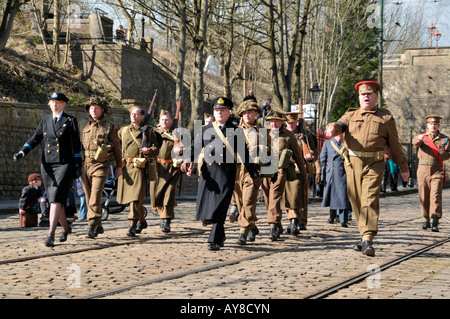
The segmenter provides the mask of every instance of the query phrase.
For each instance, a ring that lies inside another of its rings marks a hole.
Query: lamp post
[[[412,112],[408,118],[406,118],[408,125],[410,129],[410,135],[409,154],[409,166],[410,176],[408,182],[408,186],[411,188],[415,187],[414,186],[414,182],[412,176],[413,169],[412,164],[412,132],[415,126],[415,122],[416,118],[414,116]]]
[[[311,98],[311,103],[314,104],[314,135],[317,135],[317,105],[320,99],[322,91],[319,86],[317,81],[311,89],[309,89]]]
[[[436,32],[433,33],[433,37],[435,38],[436,43],[436,47],[438,47],[438,42],[441,37],[441,33],[436,29]]]
[[[429,27],[428,25],[428,32],[430,36],[430,47],[432,47],[432,41],[433,33],[435,32],[436,28],[432,22]]]

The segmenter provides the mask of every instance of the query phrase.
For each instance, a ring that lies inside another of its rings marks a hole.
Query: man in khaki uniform
[[[442,218],[442,190],[445,183],[445,172],[443,168],[443,161],[450,159],[450,147],[449,138],[445,135],[439,132],[441,116],[427,116],[427,131],[418,135],[414,138],[413,143],[417,146],[418,150],[417,154],[418,162],[417,174],[419,195],[421,203],[421,210],[424,221],[422,226],[423,230],[432,227],[432,231],[438,232],[439,219]],[[432,220],[432,225],[430,225],[430,217]]]
[[[236,242],[239,245],[245,245],[248,239],[250,241],[255,241],[255,236],[260,233],[256,225],[257,218],[256,213],[257,198],[259,193],[259,188],[261,185],[260,180],[254,180],[246,169],[244,164],[238,163],[238,174],[233,194],[239,213],[238,218],[238,224],[240,227],[240,232],[239,237]],[[236,113],[241,118],[241,122],[240,126],[244,132],[249,153],[259,172],[259,157],[261,150],[260,145],[264,146],[261,142],[259,131],[261,127],[256,118],[260,112],[260,108],[254,100],[250,99],[241,103]],[[270,146],[266,139],[265,146]]]
[[[403,180],[408,180],[409,176],[408,162],[399,140],[395,121],[389,110],[377,108],[377,101],[380,85],[372,80],[356,83],[355,88],[359,93],[359,99],[360,107],[350,109],[336,122],[327,124],[326,134],[329,138],[344,133],[344,146],[347,148],[351,165],[346,164],[347,182],[347,192],[357,221],[360,234],[362,238],[362,243],[356,245],[354,249],[359,251],[368,256],[374,256],[373,240],[378,230],[379,206],[379,198],[384,169],[384,155],[386,147],[390,148],[393,160],[400,167]]]
[[[84,160],[81,178],[88,208],[87,216],[88,220],[88,229],[86,237],[93,239],[99,234],[104,232],[101,222],[102,211],[101,204],[101,199],[104,186],[110,171],[111,159],[114,159],[117,166],[115,170],[115,178],[118,178],[122,173],[121,165],[122,161],[120,143],[115,125],[105,119],[104,115],[107,111],[108,107],[106,101],[94,96],[84,106],[89,113],[89,117],[88,121],[84,127],[81,134],[82,152],[84,156]]]
[[[143,133],[141,130],[141,126],[145,117],[145,111],[137,106],[130,109],[130,118],[131,124],[125,125],[120,129],[118,134],[122,144],[123,171],[118,181],[117,201],[121,204],[130,204],[130,210],[128,218],[130,226],[126,236],[135,237],[137,232],[142,231],[146,226],[144,202],[146,193],[147,182],[146,171],[148,168],[148,159],[157,157],[158,151],[158,146],[156,137],[153,130],[147,132],[150,147],[141,147]]]
[[[152,207],[156,210],[159,215],[161,220],[160,227],[163,232],[170,232],[170,226],[171,220],[175,218],[174,208],[177,204],[175,199],[177,186],[180,180],[181,174],[180,168],[172,159],[172,152],[176,146],[178,155],[180,155],[180,148],[175,145],[175,141],[172,135],[171,127],[174,121],[173,116],[165,110],[161,110],[159,122],[159,128],[155,130],[156,137],[160,140],[161,145],[156,160],[156,173],[155,179],[150,181],[150,192]]]
[[[264,177],[262,181],[262,189],[264,196],[266,206],[268,210],[268,222],[270,225],[270,231],[269,240],[276,241],[283,231],[281,224],[282,215],[281,206],[281,202],[288,176],[288,167],[290,163],[290,153],[300,171],[300,179],[301,183],[305,183],[307,179],[307,174],[301,149],[294,134],[286,129],[284,122],[286,118],[283,111],[274,109],[270,111],[266,118],[270,123],[271,151],[271,157],[278,153],[276,149],[278,146],[279,163],[279,167],[276,173],[271,177]]]
[[[302,183],[301,180],[300,170],[295,162],[293,158],[291,158],[291,163],[295,168],[296,178],[291,180],[287,180],[284,195],[282,198],[282,206],[285,207],[290,224],[287,228],[287,233],[296,236],[300,233],[299,224],[302,224],[302,229],[306,229],[307,219],[307,212],[310,186],[309,188],[311,177],[311,171],[308,170],[308,167],[312,168],[314,164],[306,163],[305,156],[302,150],[302,156],[303,165],[307,173],[307,179],[306,183]],[[300,139],[301,134],[299,126],[299,112],[285,112],[287,130],[293,132],[296,140],[300,148],[303,150],[303,144],[307,142]],[[305,147],[309,147],[306,144]]]

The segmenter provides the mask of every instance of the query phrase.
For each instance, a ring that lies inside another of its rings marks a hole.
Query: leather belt
[[[173,160],[171,159],[164,159],[156,158],[156,161],[159,163],[173,163]]]
[[[384,159],[384,155],[385,151],[375,151],[371,152],[355,151],[349,149],[349,155],[351,156],[360,157],[373,158],[377,160],[379,160]]]
[[[439,161],[433,160],[419,160],[418,164],[421,165],[433,166],[436,165],[441,166]]]
[[[95,156],[96,152],[97,151],[84,151],[84,154],[86,157]]]

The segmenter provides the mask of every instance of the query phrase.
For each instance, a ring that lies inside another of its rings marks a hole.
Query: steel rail
[[[384,264],[378,268],[363,273],[353,277],[340,283],[310,295],[302,299],[321,299],[326,297],[340,290],[360,282],[366,278],[374,275],[389,268],[399,264],[407,260],[415,257],[425,252],[447,243],[450,242],[450,236],[445,239],[426,246],[417,250],[400,257]]]

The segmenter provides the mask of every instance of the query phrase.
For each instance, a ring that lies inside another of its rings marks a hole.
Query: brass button
[[[52,151],[48,150],[48,154],[52,153],[50,152]]]
[[[52,145],[48,144],[48,148],[49,147]]]
[[[47,135],[47,132],[44,132],[44,135]]]

